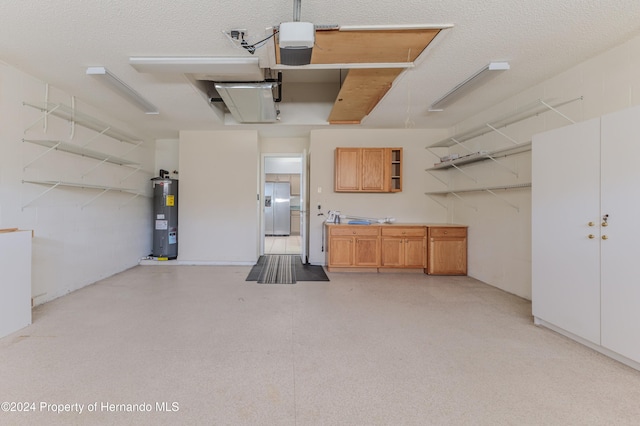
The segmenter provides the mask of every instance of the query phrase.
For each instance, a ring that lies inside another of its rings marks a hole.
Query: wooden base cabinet
[[[467,227],[428,227],[428,273],[435,275],[467,275]]]
[[[329,271],[344,268],[374,268],[378,270],[405,269],[419,269],[429,274],[442,275],[467,275],[467,230],[465,226],[396,225],[332,225],[327,225],[327,267]]]
[[[378,227],[374,227],[353,226],[351,227],[329,227],[328,252],[329,256],[328,267],[378,267],[380,254],[379,239],[379,231]]]
[[[381,228],[381,268],[426,268],[426,227],[392,227],[392,228]]]

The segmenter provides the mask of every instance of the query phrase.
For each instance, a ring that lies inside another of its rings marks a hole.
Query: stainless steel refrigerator
[[[265,209],[265,235],[290,235],[290,182],[265,182],[265,189],[264,205]]]

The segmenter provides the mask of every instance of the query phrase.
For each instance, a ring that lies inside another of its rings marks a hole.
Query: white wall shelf
[[[23,209],[31,204],[35,201],[54,189],[60,186],[65,187],[70,187],[93,190],[99,190],[100,192],[94,197],[84,204],[82,205],[82,209],[107,192],[112,191],[127,193],[132,194],[136,197],[139,196],[146,196],[145,194],[141,193],[135,189],[109,186],[98,185],[82,183],[61,181],[39,180],[22,180],[23,183],[49,186],[49,188],[39,194],[24,205],[22,207]]]
[[[548,111],[553,111],[560,115],[572,123],[575,122],[556,109],[584,98],[582,97],[572,99],[554,103],[554,100],[539,100],[522,108],[518,112],[489,123],[477,127],[465,132],[447,138],[430,145],[426,148],[444,148],[462,144],[467,141],[508,126]]]
[[[66,120],[110,137],[119,141],[136,144],[142,139],[129,134],[97,119],[86,114],[82,113],[71,107],[60,103],[50,103],[46,102],[41,104],[35,104],[23,102],[23,105],[37,109],[43,112],[43,116],[30,125],[27,130],[48,115],[52,115]]]
[[[530,188],[532,183],[528,182],[529,183],[522,183],[507,185],[502,185],[487,187],[452,190],[432,191],[424,193],[429,196],[443,196],[452,195],[461,200],[461,201],[465,201],[459,194],[463,193],[482,192],[486,192],[500,199],[518,211],[520,211],[519,206],[515,205],[496,194],[496,192],[494,191]],[[470,207],[477,211],[477,208],[465,202]],[[446,208],[446,206],[433,198],[434,200]]]
[[[39,145],[44,147],[49,148],[45,153],[33,160],[24,167],[27,167],[40,157],[53,150],[57,150],[65,152],[106,162],[122,166],[127,165],[138,165],[138,163],[121,158],[85,148],[80,146],[67,143],[61,141],[49,140],[43,140],[23,139],[23,141]]]
[[[426,171],[441,170],[472,163],[482,161],[503,157],[519,153],[526,152],[531,150],[531,141],[529,141],[524,143],[488,152],[486,151],[480,151],[458,158],[434,164],[433,167],[426,169]]]

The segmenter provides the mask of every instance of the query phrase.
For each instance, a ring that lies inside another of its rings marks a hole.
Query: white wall
[[[179,165],[179,139],[160,139],[156,141],[155,165],[154,172],[154,176],[158,176],[160,168],[169,172],[170,172],[170,178],[179,179],[179,174],[175,174],[174,171],[178,171]]]
[[[424,169],[436,161],[436,157],[425,148],[429,139],[446,137],[446,130],[421,130],[407,129],[403,130],[341,129],[338,125],[335,129],[311,131],[310,144],[310,232],[309,262],[313,264],[325,264],[325,254],[322,250],[323,246],[322,229],[328,210],[338,210],[345,214],[356,216],[379,218],[395,217],[398,222],[412,223],[447,222],[446,211],[424,194],[427,186],[427,174]],[[336,147],[403,147],[403,191],[398,193],[334,193],[334,153]],[[322,205],[318,211],[317,205]],[[324,215],[318,216],[319,211]]]
[[[253,264],[257,261],[259,248],[259,214],[257,197],[259,181],[258,173],[259,167],[258,136],[256,131],[180,131],[179,156],[180,185],[179,190],[179,231],[178,261],[182,263],[205,264]]]
[[[46,130],[41,111],[22,105],[23,102],[40,103],[44,101],[46,84],[5,64],[0,63],[0,175],[0,228],[15,227],[34,230],[33,251],[32,297],[37,305],[56,298],[137,264],[140,258],[149,254],[152,242],[150,197],[143,196],[135,197],[127,192],[109,191],[96,198],[101,192],[95,189],[60,187],[44,193],[51,186],[22,183],[23,180],[50,180],[128,188],[150,195],[151,189],[149,183],[154,156],[154,142],[147,142],[139,147],[104,136],[97,136],[96,132],[52,116],[48,117]],[[39,158],[46,148],[22,141],[23,138],[62,141],[138,162],[142,169],[136,172],[134,168],[107,163],[98,166],[99,161],[54,150]],[[127,127],[101,115],[101,111],[77,101],[76,110],[89,115],[127,132]],[[71,107],[72,97],[53,87],[49,87],[49,102],[62,102]],[[37,122],[31,129],[26,130],[33,122]]]
[[[465,202],[449,197],[449,212],[454,222],[469,224],[469,275],[509,292],[531,299],[531,212],[530,189],[497,192],[506,202],[489,194],[477,193],[465,195]],[[519,111],[525,106],[539,99],[551,99],[555,102],[583,96],[583,100],[558,108],[561,112],[577,122],[629,107],[640,103],[640,36],[627,42],[541,83],[457,125],[452,133],[460,133]],[[531,179],[530,152],[500,160],[517,172],[518,177],[491,161],[475,164],[464,169],[478,180],[478,184],[456,171],[448,172],[452,187],[470,187],[475,185],[525,182]],[[553,112],[547,112],[501,130],[520,142],[529,141],[534,134],[569,124],[568,120]],[[472,140],[469,144],[472,150],[491,149],[512,145],[511,141],[495,133]],[[441,189],[444,185],[432,178],[428,185],[432,190]],[[576,151],[575,156],[585,155]],[[517,206],[518,210],[507,203]]]

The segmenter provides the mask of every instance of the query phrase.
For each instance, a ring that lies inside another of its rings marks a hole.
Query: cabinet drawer
[[[429,233],[430,237],[467,237],[467,229],[462,227],[433,227],[429,229]]]
[[[400,237],[422,237],[426,236],[426,227],[396,227],[384,228],[384,226],[381,230],[381,236]]]
[[[370,227],[366,226],[349,226],[345,227],[339,226],[335,226],[330,228],[330,235],[335,236],[351,236],[355,235],[362,236],[375,236],[379,235],[379,227]]]

